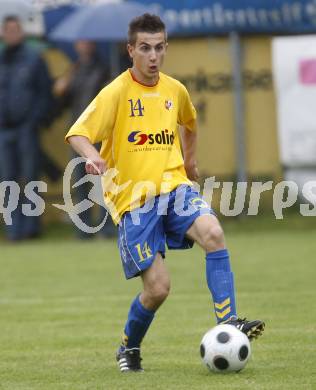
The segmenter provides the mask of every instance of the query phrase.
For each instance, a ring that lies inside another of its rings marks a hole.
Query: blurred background
[[[272,187],[283,180],[291,180],[297,183],[299,190],[298,200],[287,209],[301,218],[299,203],[309,203],[310,216],[315,216],[314,207],[316,194],[311,189],[309,199],[304,198],[302,191],[306,181],[316,180],[316,122],[314,117],[316,96],[316,34],[316,1],[266,0],[236,2],[232,0],[187,0],[170,2],[166,0],[145,1],[65,0],[0,0],[0,18],[15,14],[22,20],[28,43],[41,53],[48,68],[51,79],[52,100],[49,118],[41,127],[39,135],[43,155],[40,178],[48,183],[47,192],[40,195],[45,199],[44,227],[69,223],[67,215],[53,206],[53,202],[63,204],[62,190],[64,170],[71,156],[70,148],[64,143],[64,136],[71,124],[97,92],[130,65],[125,46],[128,20],[146,11],[159,13],[169,29],[169,46],[163,71],[184,83],[188,89],[198,112],[199,134],[198,155],[202,186],[205,178],[215,176],[217,181],[248,182],[249,193],[252,181],[273,182]],[[94,55],[102,69],[87,88],[82,88],[84,73],[79,72],[82,57]],[[272,206],[273,190],[262,193],[258,214],[274,219]],[[222,187],[213,191],[212,206],[218,211]],[[83,89],[90,91],[78,102],[73,99]],[[304,223],[313,224],[313,219],[303,216]],[[74,83],[74,75],[80,78]],[[247,215],[247,204],[243,212]]]

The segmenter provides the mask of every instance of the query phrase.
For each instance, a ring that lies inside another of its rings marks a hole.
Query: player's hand
[[[194,159],[193,161],[189,161],[184,164],[187,175],[189,179],[193,181],[197,181],[199,177],[199,172],[197,167],[197,163]]]
[[[100,175],[104,174],[106,170],[106,165],[104,160],[99,156],[90,159],[88,158],[85,165],[86,172],[87,174]]]

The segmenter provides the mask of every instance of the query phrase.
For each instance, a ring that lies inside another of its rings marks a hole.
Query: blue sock
[[[146,333],[154,317],[155,312],[147,309],[142,305],[139,299],[139,294],[132,303],[128,314],[128,318],[125,326],[123,340],[123,345],[127,348],[139,348],[142,340]]]
[[[206,271],[207,283],[212,295],[213,299],[216,318],[218,323],[227,320],[232,316],[236,316],[236,310],[234,286],[233,272],[231,273],[229,255],[227,249],[219,250],[213,252],[206,253]]]

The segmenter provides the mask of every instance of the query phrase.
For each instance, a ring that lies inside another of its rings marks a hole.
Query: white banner
[[[279,37],[273,39],[273,68],[278,107],[277,106],[279,138],[281,162],[287,168],[304,168],[312,167],[316,168],[316,35],[309,36],[291,37]]]

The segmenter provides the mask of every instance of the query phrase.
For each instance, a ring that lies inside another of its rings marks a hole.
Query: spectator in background
[[[67,74],[57,80],[54,85],[54,95],[60,98],[63,106],[70,106],[71,112],[71,125],[77,120],[80,115],[104,86],[111,81],[108,68],[98,55],[95,42],[84,40],[80,40],[75,43],[74,47],[78,57],[77,61],[73,65]],[[86,182],[75,188],[75,198],[78,203],[87,198],[91,187],[90,183]],[[110,216],[101,230],[101,234],[105,237],[114,237],[117,233]],[[92,227],[99,224],[99,221],[93,223],[93,208],[80,213],[80,217],[85,224]],[[84,163],[76,166],[74,177],[77,182],[86,175]],[[90,238],[93,236],[76,228],[77,236],[81,239]],[[101,207],[99,215],[101,221],[103,220],[107,212]],[[73,153],[71,157],[78,157],[78,155]]]
[[[6,225],[6,232],[8,240],[14,241],[37,237],[41,232],[39,216],[25,216],[22,211],[22,204],[30,204],[33,211],[36,207],[24,194],[24,186],[31,181],[38,180],[41,169],[39,162],[39,129],[49,113],[51,102],[51,82],[46,64],[37,51],[27,45],[21,22],[17,16],[7,16],[2,22],[2,36],[4,44],[4,48],[0,54],[0,181],[6,180],[18,182],[21,189],[17,208],[12,214],[12,225]],[[4,201],[8,201],[8,192]]]

